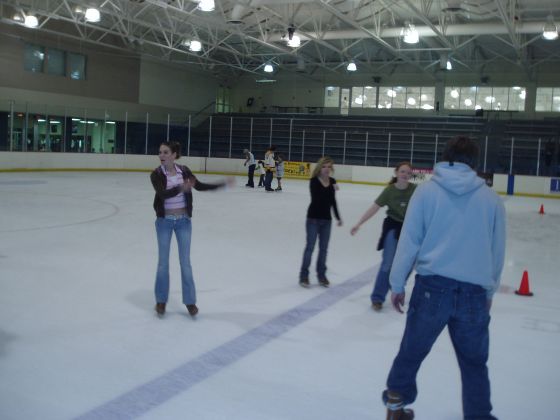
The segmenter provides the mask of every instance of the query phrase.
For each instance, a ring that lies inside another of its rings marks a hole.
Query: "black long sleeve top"
[[[334,186],[336,182],[335,178],[329,177],[329,184],[326,188],[317,177],[315,177],[310,179],[311,202],[308,209],[307,216],[308,218],[317,219],[325,219],[332,220],[331,211],[332,206],[336,219],[340,221],[340,219],[335,196],[335,190]]]

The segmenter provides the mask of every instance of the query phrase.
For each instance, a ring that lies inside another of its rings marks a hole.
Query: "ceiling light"
[[[452,70],[452,63],[448,60],[446,64],[446,69],[448,70]]]
[[[346,67],[347,71],[353,72],[357,70],[357,67],[354,61],[352,60],[351,60]]]
[[[271,73],[274,71],[274,67],[270,64],[266,64],[264,67],[264,72]]]
[[[24,19],[24,25],[30,28],[36,28],[38,25],[38,19],[36,16],[32,15],[26,15]]]
[[[365,89],[369,89],[367,90],[372,89],[374,88],[371,86],[365,86]]]
[[[362,105],[363,104],[363,100],[361,96],[357,96],[359,97],[355,98],[354,102],[359,105]]]
[[[489,96],[485,97],[485,102],[490,103],[491,103],[495,102],[496,98],[492,96]]]
[[[99,10],[95,8],[88,8],[85,12],[85,20],[88,22],[99,22],[101,18]]]
[[[456,89],[454,89],[450,91],[450,96],[453,98],[458,98],[459,96],[459,91]]]
[[[547,21],[543,28],[543,37],[547,40],[554,40],[558,38],[558,31],[552,15],[547,16]]]
[[[409,97],[407,100],[408,105],[414,106],[415,104],[416,106],[416,99],[412,97]]]
[[[188,40],[184,42],[185,47],[186,46],[188,46],[189,50],[193,52],[198,52],[202,50],[202,45],[200,41],[196,40]]]
[[[301,44],[301,40],[299,36],[295,35],[293,35],[291,39],[288,39],[287,44],[289,46],[293,48],[296,48],[300,46]]]
[[[464,102],[465,106],[469,107],[472,106],[472,100],[468,98],[464,100]]]
[[[214,0],[200,0],[198,7],[201,11],[208,12],[210,12],[214,10],[215,8],[215,4]]]
[[[23,22],[24,20],[23,16],[18,13],[16,13],[15,15],[14,13],[13,20],[19,22]]]
[[[401,33],[404,42],[410,44],[415,44],[419,42],[419,37],[418,33],[413,24],[409,23],[410,22],[405,22],[405,26],[402,28]]]
[[[392,89],[389,89],[387,92],[387,96],[392,97],[396,97],[397,95],[396,91]]]

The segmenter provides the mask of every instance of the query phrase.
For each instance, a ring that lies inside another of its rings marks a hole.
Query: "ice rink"
[[[171,251],[171,291],[167,314],[161,319],[155,315],[153,291],[157,253],[152,202],[154,196],[148,173],[86,172],[0,173],[0,420],[122,419],[273,420],[384,420],[385,412],[380,396],[403,332],[405,318],[387,305],[379,314],[371,310],[369,296],[381,254],[375,250],[384,215],[378,214],[353,238],[348,231],[383,188],[341,183],[337,198],[344,226],[333,226],[327,262],[331,289],[319,288],[313,275],[311,289],[303,289],[297,283],[305,236],[304,225],[309,196],[307,181],[285,180],[281,194],[244,188],[245,178],[238,177],[236,187],[216,192],[195,192],[191,257],[198,294],[199,315],[192,320],[181,302],[179,267],[175,239]],[[502,420],[557,419],[560,384],[560,200],[503,196],[508,214],[508,244],[501,289],[493,302],[489,362],[495,415]],[[459,371],[448,335],[444,331],[419,372],[419,397],[413,406],[418,420],[462,420]],[[515,296],[524,269],[528,271],[533,297]],[[198,175],[204,181],[218,180],[220,176]],[[411,278],[407,290],[407,300],[414,282]],[[537,214],[542,203],[546,214]]]

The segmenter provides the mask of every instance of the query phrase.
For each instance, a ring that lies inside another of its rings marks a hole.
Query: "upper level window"
[[[75,80],[85,80],[86,76],[85,72],[86,70],[86,58],[84,55],[75,53],[68,53],[69,65],[69,73],[71,78]]]
[[[325,88],[324,105],[326,107],[328,107],[339,108],[340,104],[340,87],[328,86]]]
[[[482,109],[498,111],[524,111],[526,90],[524,87],[480,87],[474,86],[470,87],[445,87],[445,109],[468,110],[473,110]]]
[[[539,112],[560,112],[560,87],[543,87],[541,88],[537,88],[536,97],[536,106],[535,110]]]
[[[363,87],[352,87],[352,97],[351,108],[376,108],[376,102],[377,88],[372,86],[365,86]]]
[[[435,87],[414,87],[392,86],[381,86],[379,93],[379,100],[377,107],[381,109],[389,109],[393,108],[402,109],[417,109],[434,110],[435,93]]]
[[[24,61],[24,69],[27,71],[42,73],[43,71],[45,59],[45,48],[40,46],[29,44],[25,44]]]
[[[65,52],[61,50],[49,48],[47,51],[47,73],[53,75],[66,76],[66,65]]]

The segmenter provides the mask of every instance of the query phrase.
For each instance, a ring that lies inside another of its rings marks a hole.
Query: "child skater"
[[[284,175],[284,165],[283,156],[280,154],[278,154],[276,165],[276,176],[278,185],[276,189],[276,191],[282,191],[282,189],[281,180]]]
[[[264,183],[266,171],[264,167],[264,162],[261,160],[259,160],[258,163],[257,168],[256,168],[259,172],[260,175],[258,187],[264,187]]]

